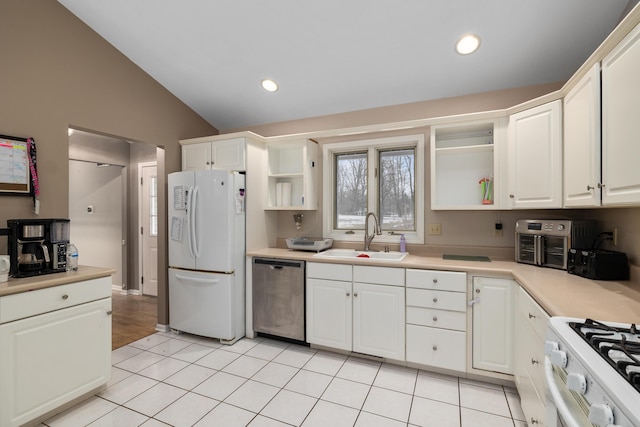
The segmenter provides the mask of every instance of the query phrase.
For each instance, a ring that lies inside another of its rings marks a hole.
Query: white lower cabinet
[[[405,316],[404,305],[404,269],[313,263],[307,263],[307,342],[332,348],[362,353],[397,360],[404,360],[405,354],[404,320]]]
[[[514,312],[514,294],[518,286],[516,281],[509,279],[482,277],[473,277],[473,294],[474,298],[473,311],[473,368],[507,374],[513,374],[513,348],[514,332],[513,328]]]
[[[111,277],[98,279],[2,297],[0,301],[1,320],[0,331],[0,425],[4,427],[21,426],[73,400],[97,389],[109,381],[111,372]],[[33,306],[43,307],[41,314],[33,315]]]
[[[413,363],[462,372],[466,372],[466,273],[408,269],[406,269],[406,360]]]
[[[519,287],[517,297],[517,309],[515,315],[515,356],[514,379],[521,401],[521,406],[529,425],[542,426],[546,425],[544,365],[544,338],[546,329],[548,325],[549,317],[546,313],[528,294],[525,290]]]

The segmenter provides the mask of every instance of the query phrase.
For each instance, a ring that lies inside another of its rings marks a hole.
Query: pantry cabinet
[[[490,120],[479,122],[451,124],[431,127],[431,209],[436,210],[474,210],[501,209],[504,195],[502,170],[503,156],[502,152],[505,142],[505,127],[504,120]]]
[[[601,206],[601,150],[600,115],[601,111],[600,82],[600,64],[596,63],[589,71],[571,90],[563,100],[564,122],[564,138],[563,142],[564,150],[564,207],[586,207]]]
[[[520,396],[522,409],[529,425],[546,426],[544,354],[544,339],[549,320],[549,316],[529,295],[525,290],[518,286],[517,297],[517,309],[515,315],[515,340],[514,345],[515,351],[514,380]]]
[[[561,208],[562,204],[562,102],[558,100],[514,114],[509,117],[508,134],[508,191],[509,196],[508,208],[516,209]]]
[[[332,348],[362,353],[397,360],[404,360],[404,299],[404,269],[333,264],[307,263],[307,342]]]
[[[473,368],[506,374],[513,374],[513,348],[514,332],[513,328],[514,316],[514,295],[518,286],[516,282],[510,279],[483,277],[473,277],[473,341],[472,358]]]
[[[467,277],[466,273],[424,270],[406,269],[406,360],[413,363],[462,372],[466,372],[466,343]]]
[[[640,25],[625,37],[602,61],[602,182],[603,188],[602,205],[640,205],[640,168],[637,163],[640,156],[640,144],[638,140],[640,133],[640,121],[638,117],[638,99],[640,99],[640,86],[637,79],[640,74]]]
[[[310,140],[300,141],[275,141],[267,143],[268,173],[265,185],[265,210],[317,210],[318,206],[317,191],[319,164],[319,151],[318,144]]]
[[[73,400],[97,389],[108,382],[111,372],[111,277],[91,280],[6,296],[0,298],[0,384],[0,425],[8,427],[23,425]]]
[[[206,141],[186,144],[185,141],[181,141],[182,147],[182,171],[194,170],[221,169],[239,171],[244,171],[246,168],[246,143],[245,138],[233,138],[226,140]]]

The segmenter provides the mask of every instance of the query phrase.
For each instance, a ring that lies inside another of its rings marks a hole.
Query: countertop
[[[71,283],[109,276],[115,273],[115,270],[106,268],[86,266],[79,266],[78,271],[55,273],[24,278],[9,278],[8,282],[0,283],[0,297],[13,294],[31,291]]]
[[[596,281],[569,274],[565,271],[517,263],[513,261],[494,260],[490,262],[447,260],[437,257],[408,255],[404,260],[399,262],[361,259],[331,259],[315,257],[315,253],[276,248],[266,248],[259,250],[248,252],[246,256],[302,260],[316,262],[427,269],[454,271],[464,271],[470,274],[513,278],[552,316],[564,316],[580,318],[590,318],[602,321],[613,321],[625,323],[640,323],[640,284],[628,281]]]

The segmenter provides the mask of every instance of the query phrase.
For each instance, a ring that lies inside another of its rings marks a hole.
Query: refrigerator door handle
[[[192,277],[188,276],[185,276],[178,274],[176,276],[177,279],[196,283],[209,284],[216,284],[220,282],[220,280],[218,279],[209,279]]]
[[[187,202],[187,216],[188,214],[187,223],[187,228],[186,232],[187,236],[189,252],[192,258],[195,258],[195,254],[193,249],[192,236],[192,210],[193,212],[192,205],[193,205],[192,200],[193,195],[194,187],[189,187],[188,191]]]
[[[191,240],[193,248],[193,252],[195,256],[195,258],[199,258],[200,254],[199,249],[196,230],[197,226],[196,222],[197,200],[199,187],[195,186],[192,192],[192,199],[191,201],[192,207],[190,215],[190,226]]]

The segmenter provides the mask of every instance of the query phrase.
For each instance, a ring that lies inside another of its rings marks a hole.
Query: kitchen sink
[[[387,252],[365,251],[361,251],[350,249],[331,249],[312,255],[315,257],[331,259],[366,259],[386,261],[401,261],[408,255],[407,251],[403,253],[399,252]]]

